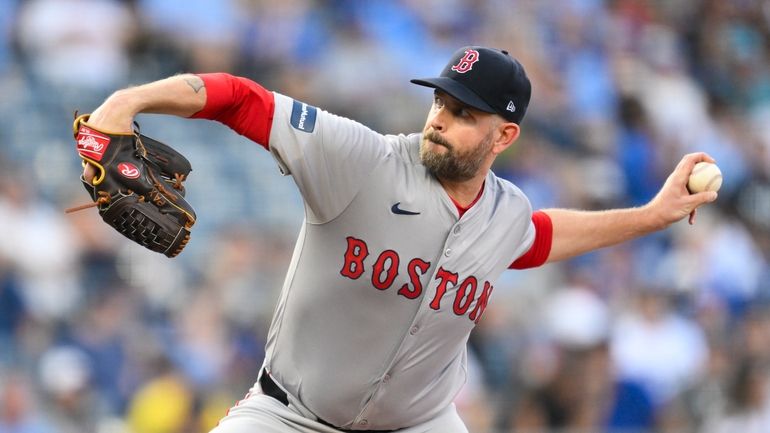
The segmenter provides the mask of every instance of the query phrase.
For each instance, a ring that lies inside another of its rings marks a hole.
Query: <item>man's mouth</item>
[[[448,149],[452,149],[452,146],[436,132],[430,132],[425,135],[425,138],[432,143],[446,147]]]

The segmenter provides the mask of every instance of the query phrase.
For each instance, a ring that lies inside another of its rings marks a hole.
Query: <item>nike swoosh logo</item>
[[[398,206],[402,203],[401,202],[397,202],[391,207],[391,211],[393,214],[404,215],[418,215],[421,213],[419,212],[415,212],[407,210],[402,209]]]

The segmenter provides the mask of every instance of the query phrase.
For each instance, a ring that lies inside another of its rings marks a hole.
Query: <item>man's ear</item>
[[[492,150],[493,154],[497,155],[501,153],[513,144],[518,138],[520,134],[520,128],[518,124],[511,122],[501,122],[497,127],[497,131],[496,138],[493,144]]]

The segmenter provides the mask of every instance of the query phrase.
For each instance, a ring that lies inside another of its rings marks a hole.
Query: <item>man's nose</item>
[[[447,114],[445,108],[439,108],[434,110],[431,114],[431,116],[429,124],[434,130],[439,131],[444,131],[446,127],[447,120],[446,118]]]

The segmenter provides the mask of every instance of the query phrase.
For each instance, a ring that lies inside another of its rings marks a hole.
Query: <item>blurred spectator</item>
[[[661,166],[659,144],[654,136],[654,132],[644,108],[638,99],[633,96],[626,96],[621,99],[619,104],[618,135],[618,144],[617,157],[623,173],[625,182],[625,193],[629,200],[629,205],[643,205],[653,198],[664,180],[664,174],[660,171]]]
[[[668,284],[674,291],[690,291],[697,287],[701,295],[711,293],[723,301],[730,307],[733,314],[741,314],[758,294],[763,273],[767,268],[767,262],[744,225],[735,220],[725,220],[720,214],[708,209],[699,210],[697,227],[679,227],[672,232],[676,237],[676,248],[670,248],[659,258],[653,278],[659,284]]]
[[[127,413],[127,420],[132,432],[137,433],[176,433],[191,430],[195,425],[195,419],[193,413],[193,395],[182,377],[172,369],[170,365],[160,361],[158,374],[141,387],[135,394],[129,406]]]
[[[654,426],[654,410],[650,396],[637,382],[617,377],[610,358],[609,335],[611,328],[608,305],[588,289],[580,286],[565,287],[547,297],[543,309],[544,336],[522,352],[524,360],[519,378],[521,389],[502,410],[501,429],[513,432],[566,431],[584,432],[615,431],[644,431]]]
[[[631,309],[620,316],[613,330],[610,342],[613,362],[620,378],[638,381],[652,397],[654,405],[659,408],[673,401],[701,379],[706,364],[707,346],[702,330],[693,322],[673,309],[670,303],[670,294],[659,288],[649,288],[640,290]]]
[[[382,104],[388,104],[388,100],[393,97],[393,90],[396,86],[401,87],[405,80],[399,72],[397,57],[389,55],[385,47],[365,32],[355,20],[341,24],[336,33],[337,38],[324,53],[317,63],[318,70],[313,87],[314,94],[324,98],[327,110],[356,119],[370,127],[378,129],[385,127],[383,118],[378,117],[378,104],[371,104],[373,98],[380,100]],[[339,86],[343,81],[346,86]]]
[[[574,126],[580,128],[602,126],[613,120],[616,104],[616,87],[613,80],[609,54],[606,44],[606,11],[596,6],[584,6],[585,10],[577,4],[587,5],[592,2],[582,2],[574,1],[557,14],[553,14],[551,49],[548,53],[552,68],[559,73],[567,98],[567,110],[574,115],[569,121],[575,122]],[[589,146],[598,144],[588,142]],[[586,17],[591,14],[590,22]]]
[[[46,419],[35,405],[32,390],[27,378],[19,372],[4,373],[0,371],[0,433],[53,433],[58,431]]]
[[[67,215],[66,220],[71,226],[75,240],[75,249],[78,253],[78,260],[84,272],[80,279],[79,283],[82,288],[85,298],[92,296],[99,296],[99,292],[121,280],[118,271],[118,245],[124,238],[110,227],[104,224],[97,212],[81,212],[72,213]],[[67,200],[66,207],[73,207],[87,201],[87,196],[79,195],[75,201]],[[77,194],[83,192],[78,190]]]
[[[754,360],[746,359],[739,363],[729,387],[729,405],[722,413],[712,414],[703,431],[705,433],[730,433],[734,432],[751,433],[765,433],[770,425],[770,371],[765,364],[759,363]]]
[[[652,124],[668,151],[665,156],[671,160],[671,156],[690,150],[692,145],[698,145],[701,134],[709,124],[706,95],[691,76],[686,73],[686,66],[683,61],[684,57],[675,32],[667,26],[657,24],[648,26],[642,36],[642,58],[624,59],[623,67],[635,70],[633,74],[622,74],[627,81],[624,86],[641,101]]]
[[[193,386],[203,389],[211,388],[224,379],[228,359],[231,353],[228,347],[229,339],[227,328],[227,324],[224,320],[219,293],[212,289],[200,289],[191,294],[183,307],[177,310],[174,325],[175,329],[174,342],[170,352],[174,364]]]
[[[44,410],[60,433],[73,433],[87,431],[96,431],[102,415],[97,409],[99,395],[90,388],[90,382],[92,378],[93,366],[84,353],[75,347],[67,346],[55,346],[46,351],[39,360],[39,380],[46,399],[46,404]]]
[[[349,1],[342,2],[361,32],[377,46],[382,47],[384,54],[378,61],[395,62],[394,68],[382,72],[390,72],[395,77],[410,78],[432,76],[444,66],[446,56],[451,55],[458,46],[467,45],[467,41],[475,40],[480,29],[478,17],[478,9],[467,0],[400,0],[396,1],[374,0],[365,2]],[[408,70],[412,76],[398,74],[403,70]]]
[[[128,45],[135,34],[134,17],[125,3],[117,0],[31,0],[22,3],[19,11],[17,35],[31,77],[48,86],[49,92],[40,94],[45,97],[63,96],[62,91],[70,97],[105,94],[125,82],[128,75],[130,64]]]
[[[0,4],[0,77],[2,77],[11,70],[14,65],[12,61],[14,57],[12,50],[12,34],[14,19],[18,5],[18,0],[6,0]]]
[[[122,413],[129,398],[128,392],[137,385],[128,383],[129,365],[130,357],[125,353],[128,349],[128,334],[132,327],[132,319],[138,315],[134,294],[125,286],[113,281],[111,285],[105,284],[101,286],[83,303],[81,313],[71,320],[66,333],[59,337],[62,341],[81,352],[89,367],[89,387],[100,396],[98,402],[90,411],[101,415],[114,415]]]
[[[203,290],[216,292],[217,301],[221,306],[227,320],[236,327],[248,329],[257,326],[269,326],[276,299],[274,288],[282,283],[286,267],[291,255],[291,245],[267,233],[255,233],[246,225],[233,225],[220,233],[221,237],[212,243],[211,250],[214,251],[203,276],[204,283],[209,287]]]
[[[326,55],[331,35],[327,14],[317,8],[312,0],[288,0],[277,3],[266,0],[242,0],[240,6],[244,28],[240,37],[240,50],[243,57],[239,62],[240,67],[245,75],[269,81],[283,70],[298,69],[310,75],[313,63]]]
[[[0,261],[10,264],[15,271],[23,301],[32,315],[41,320],[56,320],[73,313],[81,295],[77,282],[77,254],[74,250],[75,242],[71,228],[63,218],[62,214],[55,210],[47,203],[37,200],[29,184],[12,173],[10,177],[0,178],[0,227],[12,227],[0,239]]]
[[[140,68],[149,67],[155,74],[166,76],[180,71],[211,72],[233,69],[238,54],[237,45],[241,25],[240,12],[235,0],[136,0],[138,19],[142,24],[146,33],[142,42],[148,52],[146,56],[142,58]],[[155,65],[150,62],[159,63]]]
[[[733,307],[734,312],[741,313],[757,296],[763,272],[768,268],[768,262],[763,257],[753,240],[751,233],[747,231],[744,225],[737,221],[719,221],[714,231],[710,233],[704,246],[703,287],[713,290]]]
[[[499,157],[499,162],[495,170],[497,174],[511,180],[527,194],[534,208],[545,208],[554,206],[558,203],[562,203],[569,199],[568,194],[558,183],[560,179],[551,175],[551,170],[543,170],[543,167],[549,167],[554,171],[560,172],[562,162],[559,149],[555,147],[554,143],[538,133],[524,132],[522,140],[525,144],[520,144],[507,155],[503,154]]]
[[[8,265],[0,259],[0,371],[4,365],[9,365],[13,363],[16,353],[14,339],[27,314],[26,307],[21,296],[19,284]]]

